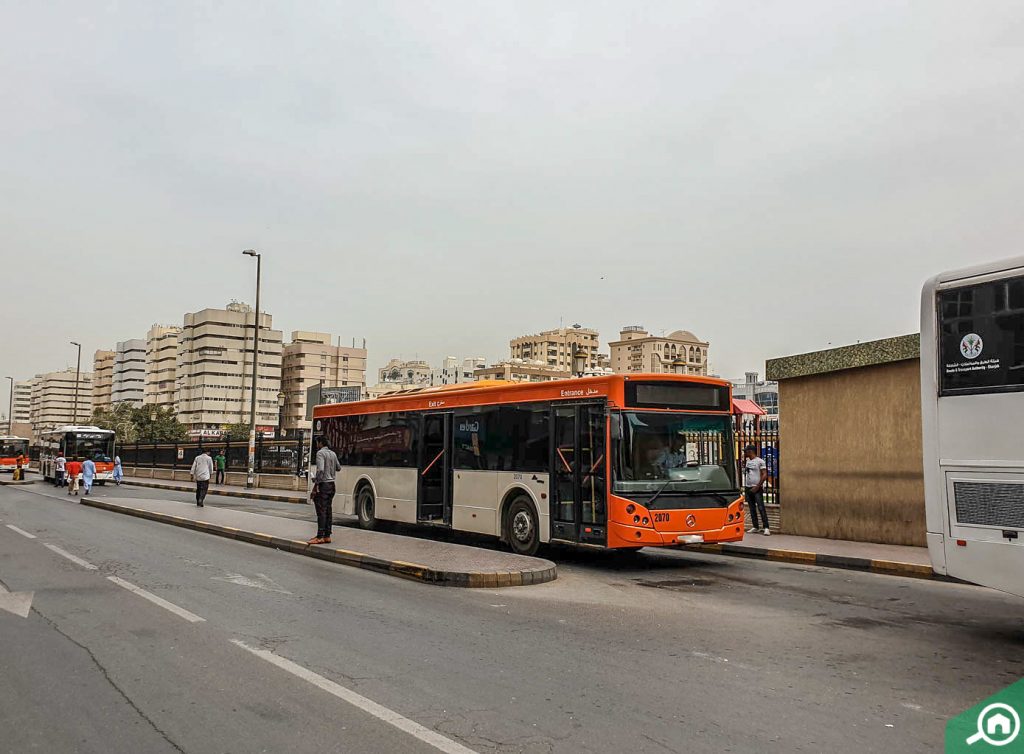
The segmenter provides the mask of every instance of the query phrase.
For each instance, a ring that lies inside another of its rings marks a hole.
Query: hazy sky
[[[1,374],[22,378],[74,363],[72,340],[82,340],[89,368],[93,350],[144,334],[152,322],[181,323],[182,313],[252,297],[254,266],[240,250],[264,251],[264,303],[280,330],[313,329],[368,340],[372,369],[391,357],[506,356],[509,337],[574,322],[599,328],[605,345],[622,325],[643,324],[653,331],[687,328],[711,342],[711,369],[731,378],[771,357],[916,331],[921,281],[945,269],[1019,253],[1024,223],[1024,5],[1018,1],[826,2],[482,2],[10,2],[0,5],[4,42],[0,49],[0,252],[3,261]]]

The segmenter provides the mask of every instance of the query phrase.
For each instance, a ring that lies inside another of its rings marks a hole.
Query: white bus
[[[1024,256],[938,275],[925,284],[922,295],[921,346],[921,378],[924,470],[928,545],[934,571],[1024,597]]]
[[[97,483],[101,485],[113,479],[115,432],[94,426],[70,425],[42,433],[39,440],[40,460],[40,471],[46,480],[55,479],[54,459],[62,453],[67,460],[76,459],[83,462],[87,457],[94,461],[97,470],[96,477]]]

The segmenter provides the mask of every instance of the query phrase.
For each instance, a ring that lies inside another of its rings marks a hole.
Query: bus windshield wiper
[[[678,480],[668,479],[660,489],[653,495],[651,499],[647,501],[645,507],[650,508],[659,496],[667,489],[669,485]]]

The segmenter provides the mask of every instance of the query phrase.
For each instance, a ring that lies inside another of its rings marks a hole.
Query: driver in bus
[[[666,475],[670,469],[685,467],[687,461],[683,438],[677,434],[672,434],[668,447],[663,447],[655,460],[655,465],[665,471]]]

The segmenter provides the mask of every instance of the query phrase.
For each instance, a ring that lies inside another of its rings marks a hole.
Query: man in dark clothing
[[[315,442],[317,450],[316,457],[316,471],[313,481],[313,488],[310,496],[316,509],[318,530],[316,536],[308,541],[309,544],[323,544],[331,542],[332,523],[332,503],[335,492],[335,478],[340,465],[337,455],[329,447],[326,438],[318,436]]]

